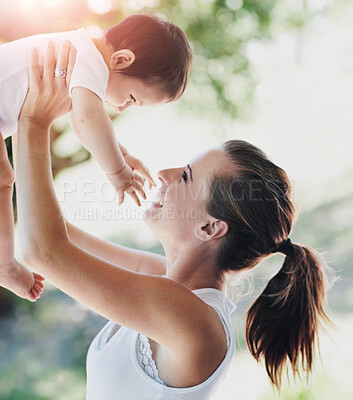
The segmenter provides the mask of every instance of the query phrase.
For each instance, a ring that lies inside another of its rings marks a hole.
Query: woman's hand
[[[72,72],[75,62],[76,53],[72,45],[68,42],[64,42],[60,47],[57,62],[55,63],[54,43],[50,41],[48,43],[44,59],[43,73],[41,76],[38,60],[38,51],[35,47],[31,52],[29,73],[29,90],[25,101],[21,111],[19,121],[29,121],[33,123],[47,131],[55,119],[69,111],[71,107],[71,102],[68,89]],[[55,67],[66,71],[66,77],[56,76],[54,74]]]
[[[21,112],[18,124],[17,165],[16,179],[18,184],[17,196],[18,200],[18,227],[22,251],[24,258],[35,269],[35,262],[29,261],[34,255],[38,256],[40,252],[46,255],[53,252],[53,248],[68,240],[65,222],[56,199],[52,178],[49,139],[49,128],[53,121],[61,115],[69,111],[71,104],[68,88],[75,60],[75,52],[67,41],[60,46],[57,61],[55,56],[53,43],[49,41],[44,58],[43,72],[41,75],[38,60],[38,53],[35,48],[31,54],[29,74],[29,90]],[[66,72],[65,77],[54,75],[55,67],[60,68],[59,72]]]

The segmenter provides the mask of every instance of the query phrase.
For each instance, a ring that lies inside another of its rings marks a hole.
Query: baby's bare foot
[[[40,296],[43,290],[43,285],[42,281],[45,279],[41,275],[33,273],[28,270],[14,259],[10,264],[4,265],[0,265],[0,286],[1,286],[13,292],[18,296],[26,299],[33,302],[37,300]]]

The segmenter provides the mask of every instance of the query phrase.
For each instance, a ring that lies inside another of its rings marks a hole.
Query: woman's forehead
[[[212,175],[223,172],[226,173],[232,165],[230,160],[224,150],[219,147],[215,148],[209,149],[201,153],[191,160],[189,164],[193,171],[195,175]]]

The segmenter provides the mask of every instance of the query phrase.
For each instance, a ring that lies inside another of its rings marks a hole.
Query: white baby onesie
[[[96,47],[88,33],[84,28],[79,30],[64,32],[35,35],[0,45],[0,131],[5,139],[6,138],[17,132],[17,120],[28,90],[29,84],[28,66],[30,53],[33,47],[38,48],[39,54],[39,60],[42,60],[48,40],[52,40],[56,45],[66,40],[70,41],[74,46],[77,52],[76,61],[71,79],[70,88],[70,95],[73,87],[83,87],[88,89],[95,93],[104,102],[106,88],[109,78],[109,71],[107,66],[104,61],[103,57]]]

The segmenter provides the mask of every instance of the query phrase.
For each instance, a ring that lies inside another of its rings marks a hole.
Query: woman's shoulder
[[[220,308],[225,314],[231,314],[236,308],[236,306],[230,298],[222,291],[218,289],[214,288],[206,287],[208,288],[203,288],[192,290],[193,293],[206,303],[214,307]]]
[[[206,321],[203,327],[202,335],[196,328],[197,335],[192,342],[188,341],[176,350],[152,342],[152,347],[154,351],[155,359],[159,372],[159,376],[167,386],[181,388],[189,387],[198,385],[207,380],[217,370],[228,355],[234,353],[234,340],[232,340],[231,326],[229,318],[230,310],[234,309],[234,304],[228,299],[224,293],[219,290],[211,288],[203,288],[190,291],[203,301],[204,306],[200,307],[199,312],[204,314]],[[191,332],[194,326],[190,326]]]

